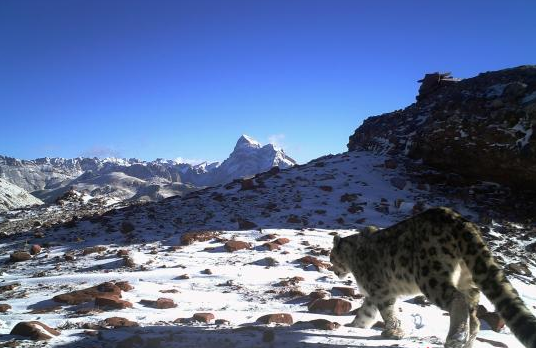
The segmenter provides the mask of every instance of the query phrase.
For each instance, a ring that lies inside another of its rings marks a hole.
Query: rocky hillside
[[[338,347],[359,346],[440,347],[448,330],[448,317],[438,308],[419,297],[397,304],[408,337],[398,342],[380,337],[381,321],[370,330],[345,327],[353,318],[353,312],[364,300],[351,279],[339,280],[329,269],[329,252],[334,234],[348,235],[369,224],[385,227],[430,206],[449,205],[475,221],[479,221],[478,200],[445,199],[429,186],[411,180],[402,162],[395,166],[387,156],[364,151],[353,152],[325,157],[284,170],[276,168],[255,176],[161,201],[134,205],[91,215],[84,214],[85,205],[74,206],[69,219],[57,220],[63,210],[50,206],[6,216],[0,236],[0,270],[3,275],[0,291],[0,333],[7,344],[32,345],[25,340],[45,339],[49,346],[66,347],[285,347]],[[498,219],[493,224],[483,226],[484,235],[524,299],[534,307],[534,225],[515,225]],[[479,312],[484,324],[475,348],[485,348],[502,341],[512,348],[522,347],[503,325],[487,301]],[[37,319],[40,323],[20,324]]]
[[[368,149],[383,153],[406,156],[415,159],[422,159],[423,163],[444,171],[456,173],[470,179],[498,182],[514,188],[536,190],[536,139],[533,135],[536,124],[536,66],[523,66],[515,68],[483,73],[473,78],[459,80],[450,78],[449,74],[428,74],[423,82],[417,102],[404,109],[366,119],[350,138],[348,145],[349,150]]]
[[[77,158],[73,159],[47,158],[32,160],[21,160],[0,156],[0,178],[19,186],[48,203],[54,202],[71,189],[85,193],[94,198],[105,198],[117,201],[129,199],[158,200],[171,196],[184,194],[200,188],[229,182],[234,179],[253,175],[268,170],[274,166],[285,168],[295,165],[295,161],[279,149],[270,144],[263,146],[248,136],[242,135],[238,141],[232,153],[223,163],[203,163],[195,165],[160,159],[150,162],[135,159],[97,158]]]
[[[43,202],[30,194],[25,190],[2,179],[0,179],[0,211],[5,211],[9,210],[16,209],[27,206],[44,204]]]

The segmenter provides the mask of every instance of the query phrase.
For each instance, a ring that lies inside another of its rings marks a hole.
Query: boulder
[[[195,313],[193,316],[193,320],[198,322],[209,323],[215,319],[215,318],[214,314],[210,313]]]
[[[319,313],[338,315],[342,315],[350,312],[351,308],[351,302],[341,299],[318,299],[313,301],[308,305],[308,309],[310,312]]]
[[[0,304],[0,313],[5,313],[12,308],[9,304]]]
[[[231,241],[227,241],[224,245],[225,250],[229,252],[233,252],[244,249],[251,249],[252,247],[250,243],[242,241],[234,240],[229,240]]]
[[[95,299],[95,306],[99,308],[108,309],[119,309],[132,308],[133,306],[131,302],[124,300],[120,299],[118,296],[114,295],[100,295],[102,296],[97,296]]]
[[[31,259],[31,257],[30,253],[23,251],[16,251],[11,254],[10,255],[10,261],[13,262],[21,262],[26,261]]]
[[[106,282],[95,286],[84,289],[74,291],[54,296],[53,299],[56,302],[63,303],[71,305],[76,305],[92,301],[97,297],[104,297],[115,296],[119,298],[121,297],[121,290],[118,286],[110,282]]]
[[[60,335],[60,332],[38,321],[28,321],[26,322],[20,322],[11,330],[10,335],[16,335],[26,337],[36,341],[47,340]]]
[[[105,319],[103,322],[104,326],[116,328],[123,327],[138,327],[139,325],[137,322],[131,321],[125,318],[119,317],[112,317]]]
[[[31,255],[35,255],[40,253],[42,249],[40,245],[36,244],[33,244],[30,249],[30,253]]]
[[[262,316],[257,319],[257,322],[265,324],[272,324],[270,323],[283,324],[292,325],[293,323],[293,319],[291,315],[287,313],[278,313],[274,314],[270,314]]]

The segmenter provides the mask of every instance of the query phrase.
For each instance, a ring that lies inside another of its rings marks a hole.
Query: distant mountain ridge
[[[242,135],[238,140],[233,151],[225,161],[209,163],[205,162],[194,165],[173,160],[157,159],[153,161],[144,161],[133,158],[128,159],[108,158],[101,159],[80,157],[71,159],[57,158],[41,158],[33,160],[21,160],[0,155],[0,178],[29,192],[46,202],[52,202],[70,189],[87,192],[93,196],[103,196],[120,200],[142,197],[147,200],[155,200],[191,191],[199,188],[226,183],[238,178],[249,176],[266,171],[275,166],[285,169],[296,164],[294,160],[272,144],[263,145],[247,135]]]

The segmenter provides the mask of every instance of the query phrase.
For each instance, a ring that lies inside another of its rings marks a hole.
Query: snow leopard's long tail
[[[481,235],[479,228],[474,224],[465,220],[456,213],[459,223],[456,233],[460,239],[460,243],[462,256],[465,262],[472,273],[474,281],[489,300],[495,305],[496,309],[519,341],[529,348],[536,348],[536,318],[527,307],[520,297],[518,293],[507,279],[505,274],[500,265],[496,262]],[[460,228],[460,224],[464,225]]]

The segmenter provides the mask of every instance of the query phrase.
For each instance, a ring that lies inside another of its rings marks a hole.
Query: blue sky
[[[345,151],[348,138],[366,117],[405,107],[413,102],[418,88],[417,80],[426,72],[451,70],[456,77],[469,77],[485,71],[536,63],[536,1],[351,1],[329,0],[189,1],[81,0],[51,1],[2,0],[0,6],[0,154],[27,159],[48,156],[73,157],[83,155],[134,157],[150,160],[156,157],[219,160],[225,159],[241,134],[248,134],[263,143],[274,139],[301,163],[325,154]]]

